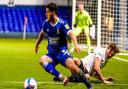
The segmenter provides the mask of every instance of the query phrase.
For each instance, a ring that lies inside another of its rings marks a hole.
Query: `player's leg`
[[[90,83],[85,75],[85,73],[81,70],[83,69],[78,68],[76,64],[74,62],[72,58],[67,58],[66,63],[66,67],[75,74],[76,74],[81,78],[83,83],[89,88],[87,89],[92,89],[92,84]]]
[[[81,63],[80,61],[81,60],[77,58],[73,58],[76,65],[79,67]]]
[[[77,58],[73,58],[76,65],[81,69],[82,69],[82,70],[85,74],[86,78],[90,80],[90,76],[88,76],[89,74],[86,68],[81,60]],[[73,74],[69,77],[69,81],[72,82],[81,82],[81,77],[77,76],[76,74],[72,73]]]
[[[63,49],[59,54],[58,52],[56,59],[57,57],[57,61],[67,68],[72,72],[75,74],[76,74],[81,77],[83,83],[90,89],[92,88],[92,85],[91,84],[86,77],[83,71],[79,68],[77,66],[74,61],[72,57],[68,51],[67,49]]]
[[[44,68],[45,71],[61,79],[62,81],[64,78],[64,76],[58,72],[55,68],[55,67],[57,63],[53,60],[51,55],[47,54],[47,55],[42,56],[39,61],[40,65]]]
[[[73,33],[77,38],[78,34],[79,36],[82,31],[82,28],[78,27],[77,28],[73,30]],[[71,47],[70,52],[73,52],[74,50],[74,45],[72,41],[71,43]]]
[[[85,72],[85,68],[82,61],[81,60],[77,58],[73,58],[75,63],[79,68],[83,70],[83,72]]]
[[[82,61],[81,60],[77,58],[73,58],[76,65],[81,69],[82,69],[83,72],[84,70],[85,75],[89,80],[89,78],[90,77],[86,76],[88,74],[89,76],[88,72],[86,70],[85,72],[85,68]],[[80,77],[76,74],[72,73],[72,75],[67,78],[69,78],[69,82],[82,82],[81,79],[82,81],[81,77]],[[60,81],[60,79],[56,77],[54,77],[53,80],[56,81]]]
[[[72,73],[73,74],[69,77],[67,78],[69,78],[69,82],[79,82],[80,78],[79,80],[78,77],[76,74]],[[76,65],[79,67],[81,62],[80,63],[80,59],[76,58],[73,58]],[[54,77],[53,80],[56,81],[60,81],[60,79],[56,77]]]
[[[83,72],[87,74],[87,71],[85,70],[85,66],[84,66],[82,61],[80,60],[82,59],[74,58],[73,58],[76,65],[81,69],[82,69]]]
[[[85,26],[84,31],[84,32],[86,36],[86,41],[88,48],[88,53],[92,52],[91,51],[91,42],[89,32],[89,27]]]

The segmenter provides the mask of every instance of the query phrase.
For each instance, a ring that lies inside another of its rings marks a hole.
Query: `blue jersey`
[[[68,25],[65,21],[59,18],[57,22],[55,23],[57,24],[52,25],[52,23],[47,20],[45,20],[43,24],[43,28],[42,31],[47,35],[48,41],[48,52],[56,52],[60,51],[64,48],[67,48],[67,42],[66,37],[67,35],[71,30]]]

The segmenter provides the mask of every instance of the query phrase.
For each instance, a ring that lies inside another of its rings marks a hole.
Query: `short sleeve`
[[[94,50],[95,56],[96,59],[98,57],[101,61],[104,56],[102,50],[99,48],[97,48]]]
[[[68,23],[65,22],[63,25],[63,32],[68,35],[68,34],[71,30],[68,24]]]
[[[75,15],[74,25],[77,25],[78,21],[78,10]]]

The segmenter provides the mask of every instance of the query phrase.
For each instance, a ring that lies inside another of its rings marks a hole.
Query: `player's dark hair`
[[[108,47],[112,49],[116,55],[116,53],[119,53],[119,49],[116,45],[115,43],[111,43]]]
[[[46,8],[48,8],[52,13],[54,11],[57,16],[58,14],[58,9],[56,4],[52,2],[48,4],[47,3]]]
[[[85,7],[85,6],[84,2],[79,2],[77,8],[79,5],[83,5],[84,9]]]

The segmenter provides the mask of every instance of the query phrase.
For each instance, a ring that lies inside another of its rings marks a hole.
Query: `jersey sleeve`
[[[87,11],[87,14],[86,14],[88,18],[88,26],[90,26],[91,27],[93,23],[91,17]]]
[[[100,62],[101,61],[103,57],[103,53],[101,49],[100,48],[96,48],[94,51],[95,55],[95,58],[99,58]]]
[[[73,24],[76,28],[78,21],[78,10],[75,15],[75,18]]]
[[[67,34],[68,36],[69,32],[71,32],[72,31],[69,26],[67,22],[64,22],[63,25],[63,30],[64,34]]]

